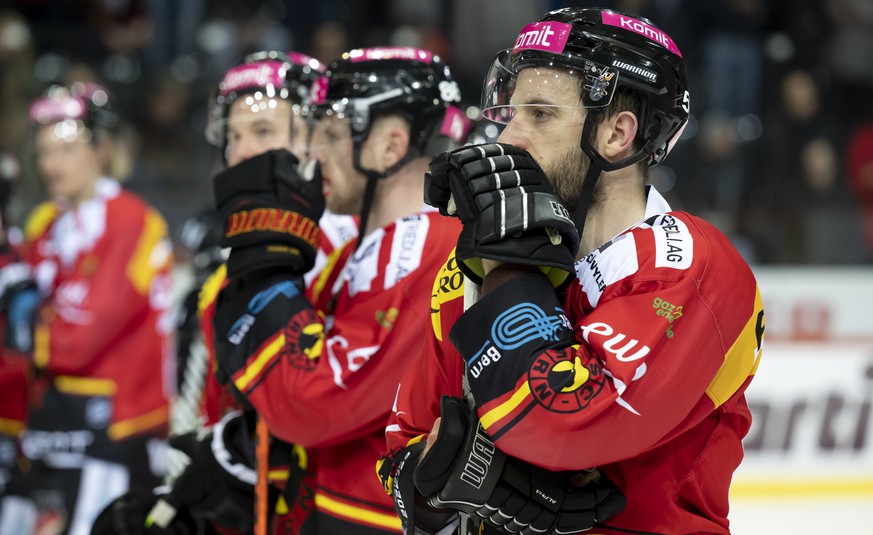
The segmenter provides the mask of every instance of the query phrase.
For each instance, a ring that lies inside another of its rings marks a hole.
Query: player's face
[[[85,129],[69,130],[69,123],[59,123],[41,127],[36,131],[35,142],[37,164],[46,186],[49,197],[64,199],[74,206],[94,196],[97,181],[101,176],[108,157],[106,148],[91,142],[91,132]]]
[[[528,151],[540,165],[550,180],[557,196],[573,211],[576,204],[589,160],[579,146],[586,112],[580,102],[579,78],[565,71],[538,67],[525,69],[520,72],[510,101],[513,108],[513,116],[498,138],[498,142],[511,144]]]
[[[270,150],[285,148],[301,159],[305,158],[305,145],[307,137],[307,127],[305,121],[300,119],[294,120],[292,106],[287,100],[274,99],[275,107],[265,109],[253,108],[245,103],[245,99],[241,98],[233,103],[228,111],[226,156],[228,166],[233,166],[247,159]]]
[[[327,209],[334,214],[353,215],[360,213],[367,178],[353,167],[353,141],[351,135],[351,128],[347,120],[333,117],[325,117],[315,128],[312,145],[312,155],[320,162],[323,180],[323,190]]]

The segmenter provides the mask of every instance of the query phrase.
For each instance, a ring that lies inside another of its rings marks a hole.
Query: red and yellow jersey
[[[242,373],[235,383],[267,421],[270,431],[283,440],[302,445],[317,455],[316,472],[317,487],[315,500],[319,532],[334,519],[342,522],[389,531],[401,530],[392,502],[374,476],[374,467],[384,448],[384,425],[390,413],[393,398],[402,373],[424,347],[431,284],[439,266],[454,245],[460,229],[456,220],[445,218],[433,211],[406,216],[367,235],[356,251],[352,241],[333,253],[317,280],[308,288],[307,297],[314,307],[306,322],[291,322],[286,329],[297,329],[312,342],[304,347],[284,347],[273,355],[271,362],[258,362],[259,369],[269,370],[262,374]],[[257,386],[239,383],[249,377]]]
[[[469,372],[482,387],[474,391],[481,424],[503,452],[551,470],[578,470],[596,466],[615,481],[628,499],[624,512],[591,531],[596,534],[645,533],[728,533],[728,494],[731,476],[743,457],[742,442],[752,419],[743,394],[757,367],[763,340],[764,318],[760,294],[751,271],[723,234],[702,220],[682,212],[672,212],[658,192],[650,188],[645,219],[576,263],[576,278],[568,288],[559,313],[534,321],[536,329],[549,329],[548,321],[564,321],[573,333],[573,345],[513,359],[501,359],[499,351],[488,358],[470,358]],[[431,335],[424,355],[415,361],[402,380],[387,431],[389,449],[398,450],[428,434],[439,412],[441,395],[462,395],[463,359],[449,339],[449,333],[464,312],[464,280],[452,257],[439,273],[433,286]],[[521,312],[537,320],[533,306]],[[482,332],[492,332],[492,325],[481,325]]]
[[[22,254],[30,265],[44,299],[38,315],[34,338],[34,364],[50,376],[59,391],[73,395],[106,395],[113,399],[112,419],[108,432],[111,439],[118,440],[145,432],[165,430],[168,418],[168,400],[173,390],[172,333],[170,273],[172,254],[165,221],[156,211],[109,179],[101,179],[97,184],[96,195],[73,209],[61,210],[53,203],[45,203],[35,209],[27,224]]]
[[[214,335],[212,321],[215,311],[215,305],[219,293],[227,283],[226,265],[222,264],[203,284],[198,299],[198,312],[199,322],[209,360],[209,365],[202,400],[203,413],[206,425],[212,425],[218,422],[227,410],[238,407],[230,391],[219,384],[215,377],[216,365],[214,355]],[[357,236],[358,218],[354,216],[340,215],[325,212],[319,220],[320,239],[315,265],[304,277],[307,285],[311,284],[322,271],[332,253]]]

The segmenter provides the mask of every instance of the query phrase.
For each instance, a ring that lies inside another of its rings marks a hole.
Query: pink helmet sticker
[[[456,143],[460,144],[465,140],[469,131],[471,125],[471,121],[465,115],[462,110],[452,105],[448,105],[444,117],[442,124],[439,132],[449,138]]]
[[[292,62],[298,65],[307,65],[319,72],[324,72],[324,66],[316,59],[305,54],[300,53],[295,51],[289,51],[288,55]]]
[[[64,121],[67,119],[74,119],[78,120],[83,119],[86,115],[87,109],[84,103],[78,98],[66,96],[62,98],[51,98],[47,97],[41,98],[32,103],[29,110],[29,116],[31,121],[42,124],[46,124]]]
[[[431,63],[433,59],[433,54],[426,50],[410,47],[374,47],[376,48],[359,49],[353,50],[348,53],[350,61],[355,62],[375,60],[405,60],[416,61],[424,63]]]
[[[313,82],[310,92],[310,104],[315,105],[323,104],[326,100],[328,89],[328,77],[324,76],[321,76]]]
[[[616,13],[608,12],[602,12],[602,23],[634,32],[645,37],[658,44],[680,57],[683,57],[678,48],[671,38],[664,32],[648,24],[628,16]]]
[[[268,85],[281,86],[285,79],[285,63],[278,61],[261,61],[256,63],[240,65],[228,71],[220,85],[219,93],[226,97],[229,93],[243,89],[266,87]]]
[[[538,22],[527,25],[522,29],[517,38],[513,48],[513,52],[525,49],[541,50],[556,53],[562,53],[572,30],[572,24],[550,21],[548,22]]]

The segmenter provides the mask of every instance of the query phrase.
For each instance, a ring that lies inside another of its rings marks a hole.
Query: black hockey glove
[[[219,173],[214,179],[215,207],[225,222],[224,235],[220,246],[232,248],[227,262],[229,279],[265,268],[278,267],[287,269],[294,274],[301,275],[309,270],[314,264],[319,243],[318,223],[325,207],[320,170],[314,161],[298,170],[298,159],[286,150],[279,149],[263,153]]]
[[[197,523],[183,510],[179,511],[166,527],[161,527],[154,525],[147,525],[147,518],[149,512],[163,495],[153,490],[136,488],[109,503],[100,513],[91,528],[91,535],[192,535],[200,533]]]
[[[160,527],[166,527],[182,510],[195,519],[213,523],[225,529],[250,531],[254,523],[255,487],[257,476],[255,467],[254,439],[242,414],[235,411],[228,414],[209,431],[198,436],[192,433],[170,438],[170,444],[188,455],[192,461],[174,483],[171,491],[150,510],[148,523]]]
[[[467,147],[444,153],[431,161],[425,180],[425,202],[439,209],[442,215],[456,215],[464,225],[458,241],[456,254],[462,271],[475,282],[480,283],[484,276],[481,259],[485,258],[511,263],[540,267],[556,287],[565,283],[572,271],[579,244],[579,235],[565,207],[554,194],[547,177],[537,163],[526,151],[508,144],[487,144]]]
[[[577,533],[590,529],[598,522],[616,515],[624,508],[625,500],[619,489],[603,474],[590,475],[583,486],[578,486],[579,476],[571,478],[566,474],[549,471],[504,454],[496,448],[481,426],[475,413],[463,399],[444,396],[441,403],[441,421],[436,442],[418,465],[413,476],[416,487],[433,507],[454,509],[477,517],[506,533],[532,533],[565,534]]]

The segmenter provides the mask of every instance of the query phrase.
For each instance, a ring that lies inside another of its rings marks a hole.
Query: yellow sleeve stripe
[[[8,435],[13,436],[17,436],[24,428],[24,422],[17,420],[4,418],[0,418],[0,434]]]
[[[315,495],[315,504],[317,508],[328,512],[334,515],[349,519],[355,523],[365,522],[369,524],[377,527],[399,531],[402,529],[401,520],[395,515],[373,511],[337,501],[321,493]]]
[[[505,417],[512,412],[524,401],[530,397],[531,393],[529,385],[526,380],[512,395],[507,401],[499,405],[486,413],[481,417],[480,422],[486,431],[497,422]]]
[[[33,209],[25,224],[25,240],[30,241],[36,239],[42,235],[47,227],[54,219],[57,213],[55,205],[50,202],[43,202]]]
[[[355,242],[353,240],[333,250],[328,257],[325,266],[313,282],[311,289],[312,301],[317,302],[321,294],[324,290],[331,275],[336,268],[339,257],[348,245]]]
[[[754,308],[747,323],[725,356],[723,364],[708,387],[706,392],[716,407],[718,407],[729,399],[739,389],[749,376],[754,375],[758,366],[761,352],[758,346],[758,319],[763,310],[763,306],[760,292],[756,289]]]
[[[162,217],[153,209],[149,209],[146,214],[142,230],[133,254],[127,265],[126,272],[129,279],[137,291],[142,295],[147,295],[156,273],[166,268],[171,261],[169,245],[160,243],[167,238],[167,226]],[[165,251],[159,250],[163,245]]]
[[[126,420],[115,423],[109,426],[107,433],[110,439],[114,441],[118,441],[133,435],[137,433],[157,427],[168,422],[169,416],[169,412],[168,407],[163,406],[148,413]]]
[[[202,317],[203,311],[216,299],[218,294],[222,288],[226,279],[227,266],[223,263],[208,277],[201,287],[198,297],[198,316]]]
[[[55,386],[61,392],[74,395],[97,396],[113,396],[117,391],[117,386],[115,382],[109,379],[94,378],[60,375],[55,378]]]
[[[275,356],[278,355],[285,343],[285,337],[283,333],[279,333],[262,345],[263,349],[260,350],[250,364],[245,368],[244,373],[234,380],[234,383],[240,392],[246,392],[249,385],[256,379]]]

